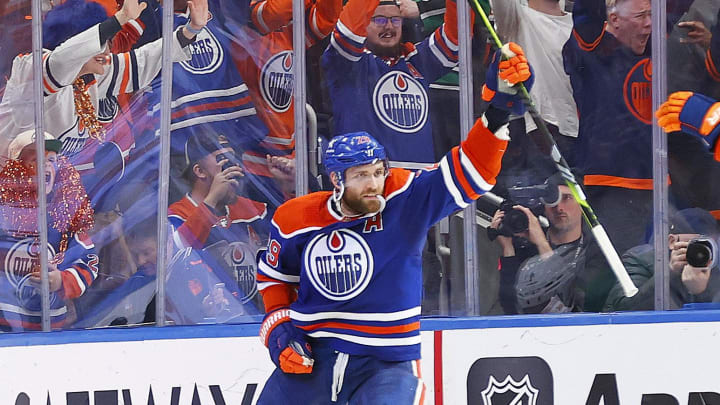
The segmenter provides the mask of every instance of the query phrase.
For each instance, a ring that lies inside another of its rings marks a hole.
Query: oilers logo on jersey
[[[366,242],[361,236],[349,229],[337,229],[328,234],[324,233],[313,238],[308,245],[304,254],[305,267],[310,281],[314,288],[325,297],[334,301],[342,301],[351,299],[363,292],[368,285],[373,275],[374,265],[373,255]]]
[[[5,275],[9,283],[14,287],[20,303],[22,303],[24,308],[34,310],[40,310],[40,292],[38,286],[30,281],[30,275],[35,269],[39,269],[40,261],[39,243],[36,237],[30,237],[18,241],[12,245],[6,254],[4,263]],[[48,244],[48,257],[52,258],[55,254],[53,247]],[[55,294],[51,294],[51,305],[56,299]]]
[[[205,26],[197,36],[196,41],[189,46],[192,56],[190,60],[180,62],[180,65],[187,71],[193,74],[209,74],[215,72],[220,66],[224,60],[224,50],[220,43],[213,33]]]
[[[294,82],[293,71],[293,54],[291,50],[286,50],[275,55],[266,62],[262,69],[260,76],[260,85],[262,96],[270,107],[277,112],[284,112],[288,110],[291,104],[292,99]]]
[[[378,80],[373,93],[373,106],[376,114],[385,125],[399,132],[410,133],[418,131],[425,125],[428,115],[428,96],[423,86],[408,73],[396,70],[387,73]]]
[[[652,124],[653,113],[651,87],[652,89],[652,64],[650,58],[644,58],[634,66],[628,73],[623,86],[625,103],[628,109],[635,118],[648,125]]]
[[[237,282],[239,288],[244,294],[240,299],[242,303],[246,303],[253,299],[257,293],[257,285],[255,280],[256,276],[256,266],[255,257],[252,249],[247,243],[241,242],[234,242],[230,244],[230,262],[234,272],[233,276]]]
[[[11,285],[17,287],[20,279],[31,272],[40,265],[39,241],[34,237],[29,237],[18,241],[9,249],[5,257],[4,267],[6,276]],[[53,247],[48,245],[48,257],[52,258],[55,253]]]
[[[88,138],[84,125],[76,118],[75,126],[77,129],[76,133],[70,130],[58,138],[63,142],[61,149],[61,155],[71,157],[79,153],[83,149]]]

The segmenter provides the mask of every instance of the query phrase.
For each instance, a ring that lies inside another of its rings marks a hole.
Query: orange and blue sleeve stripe
[[[573,6],[573,36],[581,50],[590,52],[595,49],[601,41],[606,31],[606,8],[604,0],[576,0]]]
[[[373,13],[380,0],[350,0],[343,9],[333,32],[331,39],[331,46],[343,57],[353,62],[357,61],[362,57],[365,41],[367,34],[367,26]]]
[[[202,249],[210,233],[212,227],[216,218],[204,204],[201,204],[196,207],[192,207],[188,213],[186,218],[183,213],[177,212],[171,208],[169,211],[169,221],[175,231],[173,236],[175,244],[179,248],[191,247],[195,249]]]
[[[706,53],[705,59],[705,63],[706,69],[710,77],[716,82],[720,82],[720,72],[718,69],[718,64],[720,64],[720,59],[715,59],[720,57],[720,23],[713,28],[713,34],[710,46]]]
[[[44,95],[47,96],[58,92],[64,85],[59,82],[54,76],[50,68],[49,61],[49,57],[52,52],[48,52],[43,55],[43,79]]]
[[[306,20],[308,35],[316,42],[324,38],[332,32],[334,26],[337,22],[343,7],[342,0],[319,0],[312,5]]]
[[[429,47],[435,56],[441,63],[445,67],[452,68],[458,63],[458,53],[459,49],[458,44],[457,11],[456,1],[452,0],[446,0],[446,10],[444,16],[444,24],[436,29],[429,39]],[[474,13],[470,16],[474,21]]]
[[[94,250],[94,245],[90,239],[86,234],[80,235],[76,234],[67,251],[75,251],[80,248],[84,250],[84,255],[71,263],[69,267],[61,269],[62,283],[63,287],[62,291],[64,298],[69,299],[77,298],[86,291],[97,277],[99,260]]]
[[[478,120],[471,130],[466,140],[459,147],[455,147],[440,161],[440,168],[445,186],[452,197],[456,205],[463,208],[486,192],[491,190],[496,181],[496,177],[500,170],[502,157],[507,146],[507,141],[500,139],[484,126],[481,120]]]
[[[112,66],[111,81],[107,91],[109,95],[131,93],[139,89],[139,71],[136,53],[134,50],[124,53],[111,55],[112,61]]]

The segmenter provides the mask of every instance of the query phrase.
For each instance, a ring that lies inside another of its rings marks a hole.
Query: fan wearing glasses
[[[433,138],[428,98],[429,84],[451,71],[458,63],[457,18],[456,0],[446,0],[445,23],[424,40],[415,44],[401,41],[403,17],[417,13],[409,8],[418,6],[391,0],[349,0],[345,5],[331,37],[331,44],[322,56],[322,68],[327,81],[334,114],[334,135],[363,131],[373,134],[385,147],[392,165],[410,167],[412,163],[431,163],[435,162]]]

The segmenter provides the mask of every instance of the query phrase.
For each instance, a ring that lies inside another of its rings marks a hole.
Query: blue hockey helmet
[[[383,146],[367,132],[355,132],[336,136],[331,140],[325,153],[324,165],[328,174],[335,173],[339,173],[341,180],[344,173],[348,168],[383,161],[387,162],[387,157]]]

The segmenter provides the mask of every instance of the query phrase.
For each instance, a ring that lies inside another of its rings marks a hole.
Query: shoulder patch
[[[266,204],[243,197],[238,197],[235,203],[229,207],[231,220],[239,219],[244,220],[259,219],[265,217],[267,210]]]
[[[186,197],[184,197],[176,202],[170,205],[168,209],[168,215],[174,215],[179,217],[185,220],[189,217],[190,213],[195,209],[195,205]]]
[[[390,175],[386,178],[385,184],[384,197],[388,199],[397,194],[405,190],[414,177],[412,172],[405,169],[397,168],[390,169]]]
[[[273,221],[283,234],[288,235],[307,228],[324,227],[339,221],[328,211],[327,203],[332,193],[328,191],[322,191],[313,193],[300,197],[292,199],[278,207],[273,217]]]

